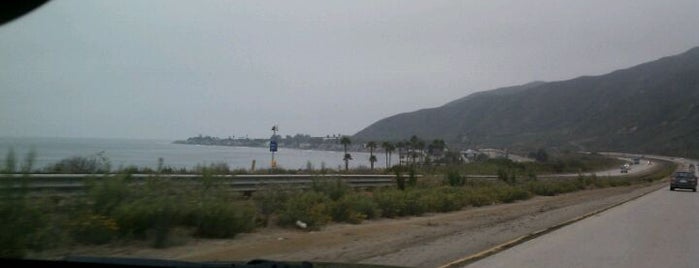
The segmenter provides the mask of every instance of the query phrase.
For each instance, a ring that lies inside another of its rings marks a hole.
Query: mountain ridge
[[[699,77],[699,46],[680,54],[670,56],[596,76],[582,76],[567,80],[548,82],[538,81],[516,86],[498,88],[493,90],[477,92],[439,106],[395,115],[379,120],[354,135],[356,140],[402,140],[414,135],[427,139],[441,138],[451,143],[467,147],[503,147],[529,149],[539,147],[581,147],[591,150],[625,150],[630,152],[671,153],[697,154],[699,141],[693,141],[699,134]]]

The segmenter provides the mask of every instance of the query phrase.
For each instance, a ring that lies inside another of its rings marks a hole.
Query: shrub
[[[374,200],[381,211],[382,216],[391,218],[401,216],[415,215],[418,216],[427,211],[427,204],[424,203],[422,196],[427,192],[419,189],[414,189],[407,191],[392,189],[376,192],[374,195]]]
[[[461,186],[465,185],[466,181],[466,179],[464,176],[460,175],[458,171],[451,169],[453,170],[449,170],[445,176],[445,183],[450,186]]]
[[[253,199],[257,208],[258,213],[264,218],[260,219],[264,222],[264,226],[268,226],[270,216],[274,213],[280,211],[291,197],[301,193],[298,189],[281,185],[269,185],[258,191],[253,194]]]
[[[329,203],[332,201],[324,194],[312,191],[310,192],[305,192],[290,198],[285,204],[282,211],[279,212],[279,225],[290,226],[294,225],[297,220],[306,223],[310,229],[316,229],[328,223],[331,219]]]
[[[400,167],[394,167],[394,171],[396,179],[396,184],[399,190],[405,190],[406,182],[404,177],[402,176]]]
[[[489,205],[493,204],[495,200],[493,198],[491,195],[489,195],[483,191],[476,191],[472,190],[465,193],[467,202],[471,205],[477,207]]]
[[[628,186],[631,185],[631,181],[628,179],[614,179],[616,180],[611,180],[609,181],[609,185],[612,187],[624,186]]]
[[[411,191],[407,191],[403,196],[405,205],[405,209],[401,215],[402,216],[413,215],[417,216],[421,215],[426,212],[426,206],[421,200],[422,191],[416,190]]]
[[[332,211],[332,217],[334,221],[341,222],[345,222],[357,224],[362,222],[363,220],[377,217],[379,214],[378,208],[375,202],[370,198],[366,196],[358,194],[345,195],[345,196],[333,204]]]
[[[465,193],[462,188],[448,187],[441,187],[432,190],[422,196],[421,202],[425,204],[427,211],[442,212],[446,212],[458,210],[462,208],[466,203]]]
[[[548,182],[531,182],[526,185],[526,188],[532,193],[537,194],[535,195],[551,196],[562,193],[566,193],[584,189],[586,188],[586,182],[579,180],[574,181],[570,181]]]
[[[96,214],[88,213],[78,217],[69,224],[69,230],[74,240],[81,243],[90,244],[103,244],[108,242],[115,238],[119,229],[115,220],[108,217]]]
[[[215,162],[217,163],[212,163],[207,166],[208,165],[205,165],[199,164],[194,167],[194,172],[196,173],[207,174],[230,174],[231,170],[227,163],[223,162]],[[163,169],[158,169],[161,170]]]
[[[499,201],[506,203],[510,203],[515,201],[527,199],[531,196],[529,192],[519,187],[507,186],[502,186],[497,188],[497,197]]]
[[[113,216],[119,226],[122,235],[139,239],[147,239],[151,237],[155,240],[153,246],[159,248],[167,246],[169,233],[171,228],[182,221],[182,212],[177,206],[180,202],[168,197],[147,197],[123,203],[114,210]]]
[[[532,170],[528,170],[527,173],[527,180],[530,181],[535,181],[539,180],[537,178],[536,172]]]
[[[597,188],[605,188],[610,186],[610,182],[609,179],[595,179],[593,185]]]
[[[548,182],[531,182],[527,184],[527,188],[530,192],[536,194],[534,195],[548,196],[552,196],[557,194],[558,193],[553,184]]]
[[[417,184],[417,178],[415,169],[413,166],[408,172],[408,186],[411,187],[415,187]]]
[[[392,218],[400,216],[404,214],[406,204],[405,203],[403,198],[404,194],[401,190],[391,189],[386,190],[382,190],[375,192],[373,196],[376,203],[381,211],[381,215],[384,217]]]
[[[338,179],[332,179],[330,180],[317,178],[312,181],[311,189],[316,192],[324,194],[334,201],[338,200],[351,191],[351,187],[342,180]]]
[[[37,231],[41,227],[44,222],[38,210],[29,206],[23,198],[19,199],[7,199],[4,195],[0,201],[0,226],[0,230],[4,230],[0,234],[0,257],[5,258],[22,258],[26,254],[26,250],[30,247],[30,242],[31,238]]]
[[[111,167],[110,161],[104,156],[104,151],[96,154],[85,157],[81,156],[76,156],[60,160],[60,161],[47,168],[46,171],[54,173],[83,174],[88,174],[105,173],[110,171]]]
[[[192,209],[190,218],[193,220],[193,224],[196,229],[195,234],[202,237],[211,238],[230,238],[241,232],[248,232],[254,228],[255,214],[253,207],[249,204],[238,205],[232,202],[219,199],[208,199],[200,203]]]
[[[89,187],[88,191],[88,195],[92,202],[93,210],[96,213],[104,215],[108,215],[130,195],[130,190],[127,183],[128,175],[123,176],[121,175],[114,177],[108,177],[102,178],[100,182],[92,181],[88,182]]]
[[[498,169],[497,174],[498,179],[503,182],[510,184],[512,184],[516,183],[516,176],[515,171],[511,171],[509,172],[503,169]]]
[[[18,189],[13,188],[13,180],[6,178],[0,174],[0,180],[3,181],[0,187],[0,258],[21,258],[25,256],[26,252],[31,246],[32,239],[42,227],[46,224],[44,217],[36,206],[32,206],[26,196],[28,173],[31,169],[34,159],[35,154],[32,150],[26,157],[25,163],[22,165],[21,170],[24,174],[19,180],[21,187]],[[7,156],[3,173],[11,173],[16,171],[16,160],[12,148]]]

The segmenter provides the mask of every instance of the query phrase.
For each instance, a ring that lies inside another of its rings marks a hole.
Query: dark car
[[[670,187],[671,191],[677,188],[692,189],[696,193],[697,185],[697,177],[691,172],[676,172],[671,176]]]

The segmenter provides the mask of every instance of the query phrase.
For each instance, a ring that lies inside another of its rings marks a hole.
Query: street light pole
[[[275,124],[272,128],[273,134],[271,138],[270,144],[271,160],[271,169],[272,169],[276,168],[275,155],[275,153],[277,150],[278,145],[276,139],[276,134],[278,130],[278,126],[276,125]]]

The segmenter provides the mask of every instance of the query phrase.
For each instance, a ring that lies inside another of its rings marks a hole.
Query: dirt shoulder
[[[160,249],[133,246],[123,247],[97,247],[72,250],[72,255],[122,256],[173,259],[197,261],[236,261],[256,259],[291,260],[376,264],[421,267],[435,267],[467,255],[473,254],[514,238],[555,225],[570,219],[632,198],[665,185],[664,181],[657,183],[581,191],[549,197],[540,196],[524,201],[477,208],[468,208],[455,212],[396,219],[385,219],[366,221],[360,225],[332,224],[319,231],[311,232],[277,228],[260,229],[253,233],[243,234],[234,239],[218,240],[202,239],[190,241],[182,246]]]

